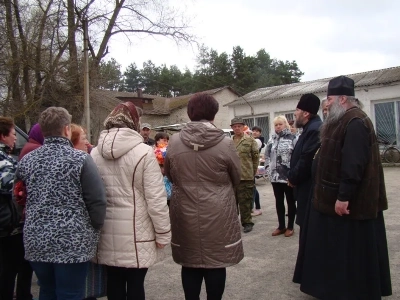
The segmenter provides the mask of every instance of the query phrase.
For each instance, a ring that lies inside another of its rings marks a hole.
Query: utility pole
[[[89,142],[91,142],[90,111],[89,88],[89,62],[88,57],[89,45],[88,38],[89,40],[88,33],[88,22],[87,18],[83,18],[82,21],[84,37],[84,114],[86,123],[85,125],[87,132],[87,138]]]

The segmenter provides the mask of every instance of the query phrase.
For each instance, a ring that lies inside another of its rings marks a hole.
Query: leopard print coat
[[[99,237],[99,230],[93,228],[83,196],[81,178],[83,166],[87,158],[91,159],[87,153],[73,149],[71,142],[67,139],[62,137],[47,137],[43,146],[29,153],[20,161],[17,173],[17,179],[24,181],[27,191],[26,215],[24,234],[25,257],[28,261],[55,263],[77,263],[89,261],[95,254]]]

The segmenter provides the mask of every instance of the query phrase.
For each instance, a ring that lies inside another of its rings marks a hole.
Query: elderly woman
[[[25,257],[30,263],[40,282],[40,299],[61,299],[82,300],[83,292],[88,263],[96,254],[99,231],[104,221],[106,204],[105,193],[102,180],[92,159],[88,154],[74,149],[70,140],[71,134],[71,115],[62,107],[50,107],[41,113],[39,120],[40,127],[45,138],[43,146],[28,154],[19,162],[16,178],[25,184],[27,193],[24,233]]]
[[[190,99],[187,108],[187,112],[191,121],[178,133],[171,137],[165,162],[165,173],[173,183],[172,195],[170,204],[172,232],[172,252],[174,261],[182,266],[182,283],[186,299],[199,299],[203,278],[206,282],[207,299],[221,299],[224,291],[226,278],[226,267],[239,263],[243,257],[243,249],[235,195],[233,187],[240,183],[240,161],[232,140],[226,137],[223,131],[215,127],[213,123],[216,114],[219,108],[219,104],[212,96],[204,94],[197,94]]]
[[[105,120],[106,130],[102,131],[97,146],[91,152],[105,183],[107,198],[107,210],[105,224],[102,231],[98,249],[98,263],[107,265],[107,294],[108,300],[132,299],[145,299],[144,281],[148,268],[160,260],[163,247],[170,243],[171,236],[169,215],[162,175],[154,153],[153,148],[143,143],[143,137],[139,134],[140,128],[138,109],[130,101],[118,105]]]
[[[290,131],[290,126],[285,116],[281,115],[276,117],[274,120],[275,133],[267,143],[265,154],[268,175],[272,185],[276,201],[276,210],[278,217],[279,227],[272,232],[272,236],[277,236],[282,234],[286,237],[291,237],[294,233],[294,223],[296,212],[296,206],[293,193],[293,188],[287,185],[288,180],[287,177],[289,171],[291,155],[295,146],[296,136]],[[288,224],[286,228],[285,220],[285,203],[284,205],[285,194],[288,208]]]
[[[71,123],[71,141],[75,149],[80,150],[85,152],[89,152],[88,147],[89,143],[87,139],[85,130],[79,125],[73,123],[72,125]]]

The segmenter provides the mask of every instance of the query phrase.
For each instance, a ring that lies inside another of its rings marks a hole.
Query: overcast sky
[[[199,37],[199,42],[218,51],[231,54],[234,46],[240,45],[247,55],[255,55],[257,51],[263,48],[274,58],[281,60],[296,60],[299,67],[304,73],[303,81],[367,71],[396,66],[400,66],[400,1],[394,0],[301,0],[275,0],[169,0],[171,5],[184,12],[186,16],[191,17],[192,32]],[[123,72],[130,63],[135,62],[140,69],[144,61],[151,60],[158,66],[164,63],[168,66],[177,65],[182,71],[186,67],[193,71],[196,61],[197,48],[188,46],[177,46],[174,42],[160,37],[156,38],[132,39],[132,46],[122,36],[110,43],[108,58],[113,57],[122,65]]]

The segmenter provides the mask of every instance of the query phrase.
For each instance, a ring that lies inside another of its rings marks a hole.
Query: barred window
[[[246,117],[243,118],[243,119],[245,123],[250,129],[254,126],[259,126],[262,130],[261,136],[263,136],[267,142],[269,138],[269,117],[268,115],[266,116]]]

